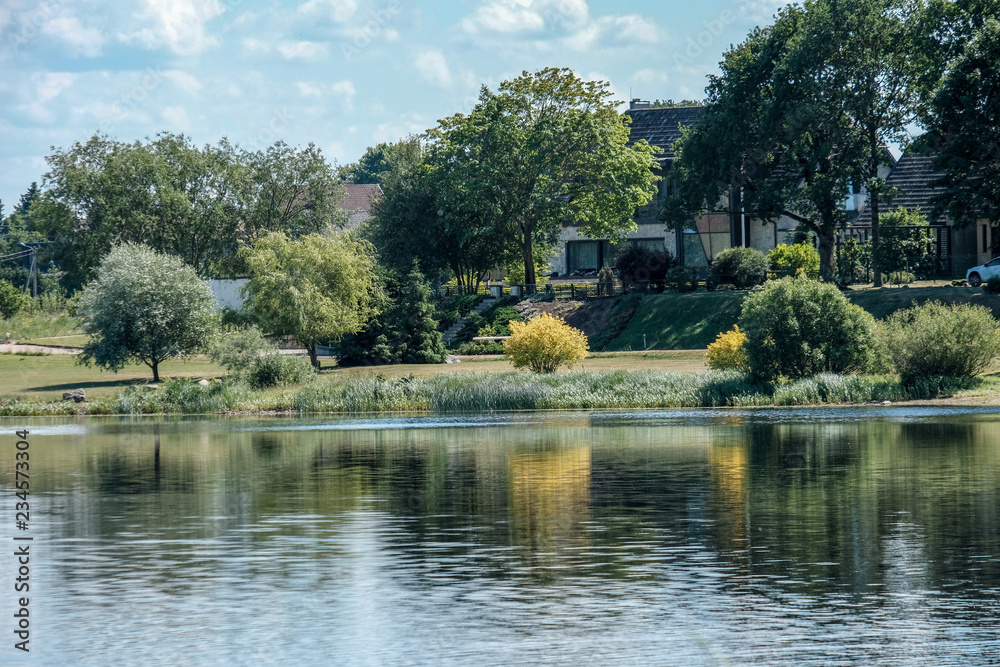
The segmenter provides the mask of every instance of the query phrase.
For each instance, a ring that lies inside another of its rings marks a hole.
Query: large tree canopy
[[[329,341],[337,341],[345,334],[358,332],[376,313],[373,307],[378,286],[374,270],[374,250],[368,242],[355,240],[345,233],[328,235],[310,234],[297,241],[291,240],[282,233],[275,231],[239,251],[249,270],[250,281],[242,288],[246,299],[244,307],[269,334],[291,335],[307,349],[313,365],[318,368],[317,345]]]
[[[443,120],[429,134],[441,168],[441,215],[457,214],[513,246],[521,254],[527,283],[535,284],[535,245],[552,246],[562,223],[580,224],[583,235],[619,238],[635,228],[632,217],[636,208],[649,202],[655,193],[654,149],[643,140],[629,146],[629,120],[620,116],[604,82],[585,82],[566,69],[549,68],[503,82],[495,93],[484,86],[478,103],[468,116],[459,114]]]
[[[125,143],[100,135],[66,149],[57,149],[46,158],[49,165],[41,196],[35,198],[30,211],[32,225],[55,239],[55,256],[69,275],[70,287],[80,286],[91,277],[98,262],[115,243],[139,243],[178,256],[202,275],[229,276],[240,271],[235,252],[243,244],[274,230],[298,234],[324,230],[344,220],[339,204],[342,194],[333,169],[315,146],[294,149],[279,142],[267,149],[249,153],[224,141],[198,148],[186,136],[164,133],[144,142]]]
[[[664,217],[675,226],[689,225],[693,217],[714,207],[729,188],[740,188],[745,212],[765,222],[787,215],[807,225],[818,236],[822,275],[833,277],[835,232],[846,220],[842,205],[853,182],[868,185],[874,214],[877,210],[879,193],[878,168],[884,161],[885,142],[898,137],[908,117],[905,13],[897,0],[810,0],[803,5],[783,8],[771,26],[753,31],[745,42],[725,53],[721,74],[710,78],[708,109],[697,127],[685,133],[675,149],[679,155],[674,176],[678,185],[664,211]]]
[[[936,167],[945,173],[937,184],[945,189],[935,202],[959,225],[974,224],[978,218],[987,218],[994,224],[1000,224],[1000,20],[993,16],[976,30],[960,55],[950,62],[939,84],[930,95],[924,117],[929,132],[920,139],[937,154]]]
[[[192,268],[183,264],[179,258],[162,254],[142,245],[123,244],[114,247],[97,268],[96,277],[84,290],[78,309],[82,317],[85,331],[92,336],[84,348],[81,361],[117,371],[133,360],[145,363],[153,371],[153,381],[159,381],[158,365],[169,358],[190,354],[205,345],[216,327],[215,299],[207,282],[200,279]]]

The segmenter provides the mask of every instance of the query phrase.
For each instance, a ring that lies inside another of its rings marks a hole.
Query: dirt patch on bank
[[[584,332],[590,339],[604,328],[610,313],[618,299],[614,298],[601,298],[599,299],[541,302],[531,303],[530,307],[540,313],[545,313],[563,318],[567,324]]]

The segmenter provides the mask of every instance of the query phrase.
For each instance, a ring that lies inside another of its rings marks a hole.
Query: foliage
[[[457,322],[462,317],[468,314],[482,299],[481,295],[472,294],[467,295],[452,295],[441,299],[437,305],[437,310],[439,322],[439,329],[445,330]]]
[[[819,278],[820,260],[818,251],[809,243],[799,243],[792,245],[780,244],[770,251],[767,256],[771,271],[788,272],[794,273],[799,269],[803,269],[808,278]]]
[[[207,282],[199,279],[193,268],[185,265],[179,258],[159,253],[145,246],[122,244],[114,248],[99,264],[95,280],[88,284],[78,304],[78,313],[82,317],[84,331],[92,336],[84,348],[80,363],[92,363],[116,372],[131,361],[140,361],[151,368],[154,382],[159,381],[158,366],[164,360],[193,353],[205,345],[216,328],[215,299]]]
[[[0,280],[0,317],[6,318],[10,318],[20,312],[31,308],[31,297],[25,294],[19,289],[6,280]]]
[[[853,284],[870,282],[871,245],[868,241],[860,242],[854,237],[848,237],[839,246],[836,259],[837,271],[836,276],[837,284],[843,287]]]
[[[599,270],[597,281],[599,292],[606,296],[611,296],[614,291],[614,272],[610,267],[604,266]]]
[[[626,243],[616,256],[614,260],[614,266],[618,269],[619,277],[624,287],[628,288],[638,283],[655,282],[661,283],[665,280],[667,272],[675,263],[670,253],[664,249],[658,248],[651,248],[634,243]]]
[[[431,300],[431,291],[419,269],[414,265],[395,300],[383,300],[379,307],[382,312],[367,323],[362,331],[345,336],[340,346],[338,364],[342,366],[365,365],[382,365],[404,363],[444,363],[447,354],[436,317],[436,310]]]
[[[113,245],[127,242],[142,243],[158,251],[179,256],[202,275],[232,275],[243,272],[236,254],[239,247],[275,230],[295,235],[324,231],[347,220],[339,205],[343,195],[332,168],[315,145],[295,149],[279,142],[266,149],[253,152],[235,147],[224,139],[214,146],[197,147],[186,136],[162,133],[150,140],[128,144],[100,134],[66,149],[59,148],[46,158],[49,168],[43,186],[45,191],[30,205],[31,226],[53,238],[54,257],[67,272],[66,285],[75,289],[91,278],[98,263]]]
[[[358,332],[376,313],[372,305],[378,291],[374,268],[373,250],[368,242],[358,241],[343,233],[326,235],[310,234],[297,241],[290,240],[282,233],[271,233],[259,240],[251,247],[241,249],[240,254],[248,267],[249,280],[242,290],[245,300],[244,307],[266,331],[276,335],[291,335],[307,349],[313,366],[319,368],[317,345],[329,341],[337,341],[345,334]]]
[[[842,204],[852,184],[860,180],[874,195],[870,203],[877,220],[878,194],[884,187],[876,173],[884,155],[884,146],[903,136],[909,112],[906,81],[911,72],[903,16],[908,15],[897,0],[809,0],[802,6],[791,5],[781,10],[772,25],[754,30],[746,41],[725,53],[720,75],[709,78],[708,105],[696,128],[687,130],[674,148],[679,157],[671,168],[676,185],[661,214],[673,227],[684,228],[700,213],[712,209],[733,186],[741,189],[743,208],[764,222],[787,214],[816,233],[823,277],[833,279],[835,232],[846,221]]]
[[[416,260],[429,276],[442,276],[450,272],[461,286],[477,286],[491,269],[504,263],[513,255],[499,238],[502,233],[493,227],[494,221],[465,203],[472,194],[465,191],[466,184],[455,179],[441,151],[434,147],[425,151],[418,140],[412,139],[386,147],[382,154],[383,166],[379,168],[383,197],[373,202],[373,216],[362,224],[362,233],[378,249],[379,262],[398,276],[405,276]]]
[[[749,358],[746,350],[747,336],[739,330],[738,325],[734,325],[733,329],[727,332],[719,334],[715,342],[709,345],[707,349],[707,363],[712,370],[726,371],[732,370],[745,372],[749,370]]]
[[[944,304],[939,301],[929,301],[923,304],[894,313],[887,319],[884,327],[887,346],[894,365],[904,384],[911,385],[918,380],[941,376],[970,378],[984,371],[1000,354],[1000,334],[997,321],[986,307],[969,305]]]
[[[894,210],[883,214],[880,220],[880,241],[877,256],[877,264],[884,273],[903,272],[913,273],[923,277],[935,275],[939,269],[933,242],[933,237],[926,218],[919,209],[909,211],[901,206]]]
[[[946,21],[947,30],[942,31],[932,25],[926,32],[941,40],[953,40],[954,44],[932,45],[928,51],[946,53],[957,57],[939,61],[938,80],[930,80],[924,89],[925,106],[922,121],[929,131],[919,141],[935,154],[935,168],[944,174],[932,184],[940,189],[935,201],[937,211],[945,211],[958,226],[973,225],[979,218],[988,218],[994,225],[1000,222],[1000,87],[1000,20],[992,3],[985,8],[974,2],[947,3],[956,14],[953,21]]]
[[[422,150],[420,137],[413,136],[395,143],[387,143],[383,142],[368,148],[356,164],[346,165],[340,170],[345,180],[358,184],[381,184],[402,164],[419,164]]]
[[[586,336],[580,331],[565,324],[563,319],[544,313],[526,323],[510,321],[511,337],[504,342],[504,352],[511,360],[515,368],[527,368],[537,373],[554,373],[559,366],[566,365],[572,367],[576,362],[585,358],[589,349]]]
[[[986,293],[991,294],[996,294],[1000,293],[1000,277],[996,276],[991,276],[983,285],[983,289]]]
[[[688,269],[682,266],[677,266],[668,270],[665,279],[666,284],[671,289],[680,292],[688,292],[697,290],[698,286],[698,277],[696,269]]]
[[[805,279],[788,277],[778,280],[769,281],[761,291],[751,293],[744,301],[738,326],[748,335],[747,348],[751,373],[756,379],[773,380],[783,376],[791,378],[807,377],[822,372],[841,372],[864,371],[873,368],[876,362],[875,320],[859,306],[851,304],[834,285]]]
[[[762,284],[767,277],[768,259],[762,252],[753,248],[735,247],[720,252],[715,258],[710,269],[710,281],[716,285],[730,283],[742,289]]]
[[[632,217],[636,208],[649,202],[655,193],[654,150],[644,140],[629,144],[628,117],[621,116],[604,81],[583,81],[568,69],[548,68],[501,83],[496,93],[484,87],[478,102],[468,115],[459,114],[442,120],[428,135],[445,171],[441,195],[455,211],[465,215],[473,226],[488,229],[491,237],[522,256],[525,284],[536,284],[535,249],[552,247],[565,220],[581,223],[581,233],[592,238],[609,237],[620,238],[635,227]]]

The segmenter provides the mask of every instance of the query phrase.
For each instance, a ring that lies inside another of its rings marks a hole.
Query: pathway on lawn
[[[62,347],[54,347],[24,344],[6,344],[0,344],[0,353],[27,354],[78,354],[82,353],[82,349],[78,348]]]

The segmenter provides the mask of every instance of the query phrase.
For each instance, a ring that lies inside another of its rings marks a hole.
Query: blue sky
[[[304,2],[249,0],[0,0],[0,195],[7,214],[31,181],[42,181],[50,146],[65,147],[101,131],[128,142],[164,131],[183,132],[199,144],[214,143],[224,136],[246,148],[263,147],[279,139],[293,145],[315,142],[333,163],[354,162],[368,146],[426,130],[440,118],[472,108],[481,85],[495,86],[501,81],[546,66],[570,67],[583,77],[608,80],[619,101],[632,95],[646,99],[702,97],[707,74],[715,71],[724,50],[758,24],[766,24],[782,2],[775,0],[660,0],[656,2],[618,0],[309,0]]]

